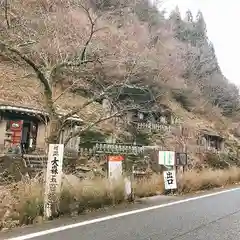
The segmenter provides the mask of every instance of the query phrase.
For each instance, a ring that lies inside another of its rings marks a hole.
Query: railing
[[[28,168],[29,167],[32,171],[36,172],[40,171],[44,168],[46,168],[47,164],[47,156],[45,155],[32,155],[24,154],[24,156],[23,157],[26,162]]]
[[[217,149],[213,147],[197,145],[199,146],[196,148],[196,150],[198,153],[201,152],[209,152],[218,154],[223,153],[228,153],[227,149],[226,148],[222,149]]]
[[[170,132],[169,131],[171,130],[171,126],[169,125],[165,125],[158,123],[135,123],[135,124],[137,127],[137,129],[144,129],[155,130],[160,131],[162,130]]]

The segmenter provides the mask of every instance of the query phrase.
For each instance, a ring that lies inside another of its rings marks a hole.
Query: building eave
[[[50,115],[45,111],[43,111],[36,109],[25,107],[15,106],[0,104],[0,111],[8,111],[19,112],[35,116],[43,116],[47,117]],[[81,123],[83,120],[79,117],[77,115],[73,115],[72,117],[67,118],[67,120]],[[64,116],[64,114],[63,113],[59,113],[59,116]]]
[[[206,135],[214,137],[219,137],[217,138],[226,139],[217,132],[211,129],[201,129],[200,132],[201,135]]]
[[[46,115],[46,112],[40,110],[28,108],[26,107],[22,107],[7,105],[0,105],[0,110],[5,111],[6,111],[20,112],[34,115],[38,116],[36,115]]]

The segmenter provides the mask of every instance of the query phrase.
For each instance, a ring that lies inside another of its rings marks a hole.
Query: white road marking
[[[231,189],[213,193],[208,194],[194,197],[181,200],[163,204],[135,210],[130,211],[117,214],[111,215],[104,217],[94,219],[80,222],[78,223],[62,226],[46,230],[16,237],[10,238],[6,240],[22,240],[31,239],[54,233],[71,229],[83,226],[97,223],[126,216],[140,213],[153,210],[171,206],[188,202],[197,200],[222,194],[235,191],[240,189],[240,188],[233,188],[235,189]]]

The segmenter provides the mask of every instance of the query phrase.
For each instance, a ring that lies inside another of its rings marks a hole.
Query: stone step
[[[47,161],[43,161],[33,160],[26,160],[27,165],[28,163],[35,164],[47,164]]]

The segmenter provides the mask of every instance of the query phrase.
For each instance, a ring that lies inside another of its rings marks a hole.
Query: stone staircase
[[[45,167],[46,169],[47,163],[47,156],[45,155],[35,155],[25,154],[23,157],[25,161],[27,166],[32,172],[36,173],[41,172]]]

